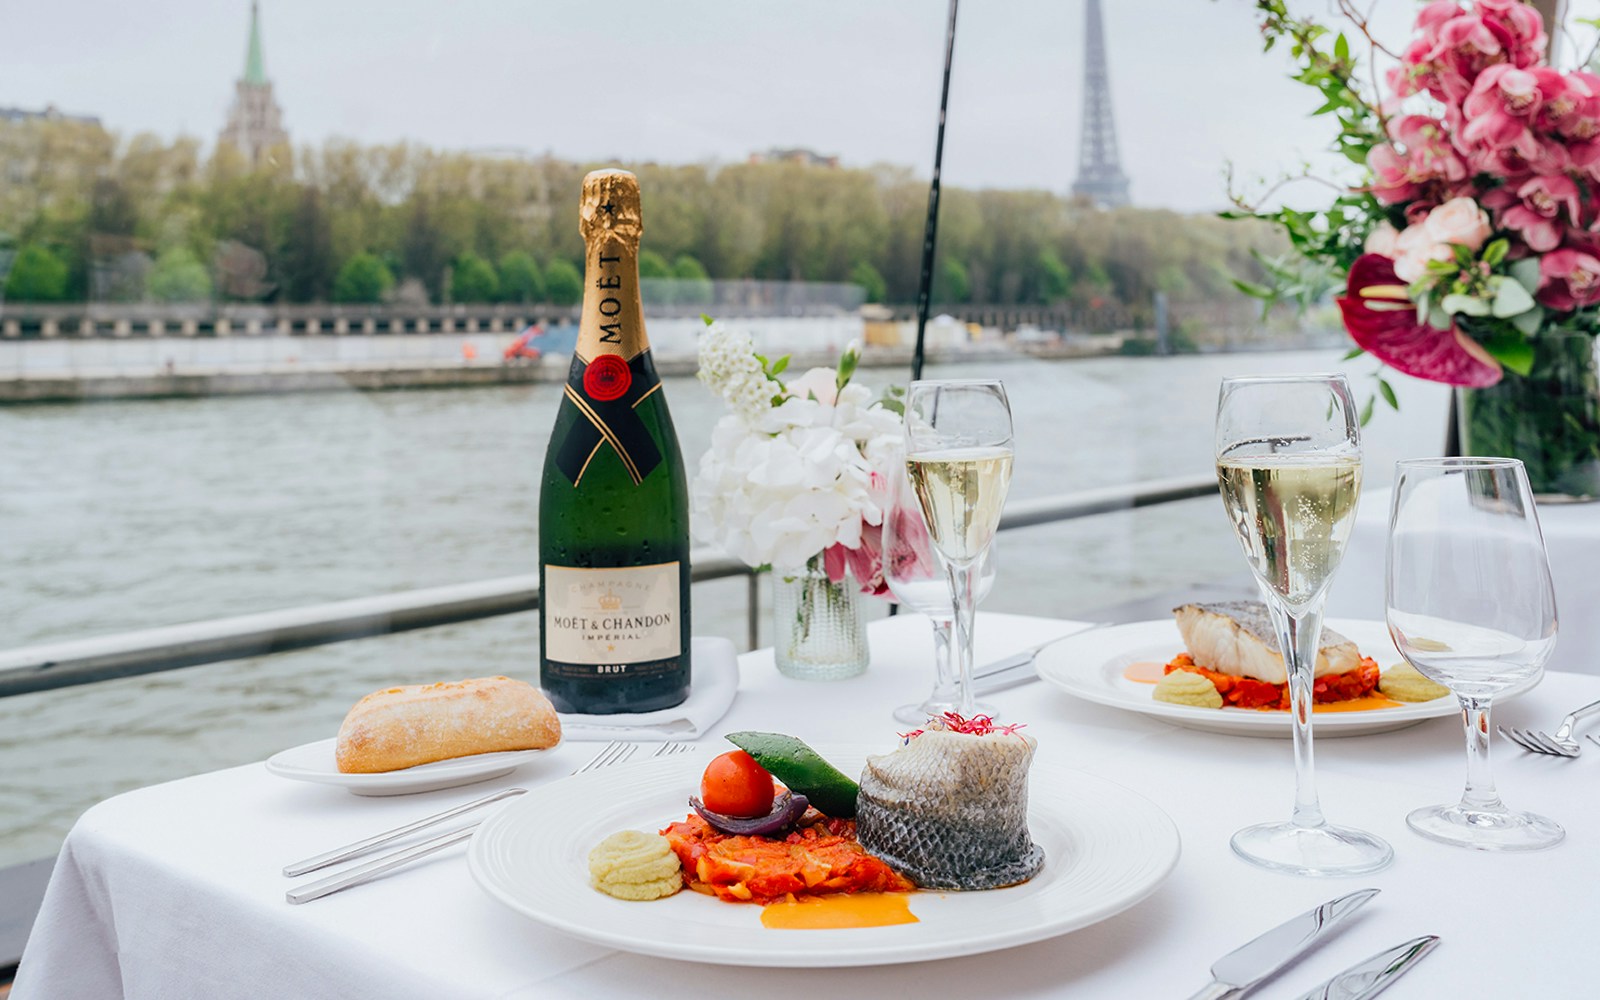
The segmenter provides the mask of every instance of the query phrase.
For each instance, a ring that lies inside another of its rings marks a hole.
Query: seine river
[[[12,647],[531,571],[535,570],[538,473],[560,386],[530,387],[106,403],[0,409],[0,647]],[[282,748],[333,735],[350,703],[379,686],[494,674],[536,676],[537,615],[523,614],[0,701],[0,866],[53,854],[73,820],[93,802],[133,787],[264,758]],[[1008,386],[1018,430],[1014,498],[1210,471],[1211,425],[1219,377],[1227,374],[1347,369],[1359,396],[1371,394],[1371,360],[1340,361],[1336,351],[930,366],[929,377],[1001,376]],[[985,609],[1069,617],[1154,592],[1241,574],[1245,566],[1214,498],[1003,534],[997,583]],[[1398,377],[1402,412],[1380,407],[1366,437],[1368,483],[1386,484],[1395,457],[1436,452],[1443,440],[1445,392]],[[720,404],[693,379],[668,379],[666,388],[690,468],[705,447]],[[736,580],[697,585],[695,620],[700,633],[744,637],[744,583]],[[877,387],[904,376],[878,368],[859,376]]]

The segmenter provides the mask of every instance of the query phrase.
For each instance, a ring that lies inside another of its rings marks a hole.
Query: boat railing
[[[385,594],[0,651],[0,698],[310,647],[533,610],[539,607],[538,574],[527,574]],[[1217,492],[1216,480],[1208,475],[1106,487],[1047,497],[1011,501],[1005,511],[999,528],[1007,530],[1190,499]],[[744,576],[747,580],[746,641],[754,649],[760,617],[759,573],[715,550],[701,549],[691,554],[692,580],[696,582]]]

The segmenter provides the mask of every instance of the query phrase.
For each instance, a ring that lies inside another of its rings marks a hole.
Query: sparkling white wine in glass
[[[1353,875],[1380,870],[1392,861],[1392,848],[1380,838],[1361,830],[1329,823],[1322,814],[1315,783],[1312,729],[1313,674],[1318,652],[1326,588],[1339,565],[1355,518],[1361,479],[1360,430],[1356,407],[1344,375],[1331,374],[1227,378],[1219,394],[1214,453],[1223,505],[1269,610],[1287,673],[1296,780],[1294,808],[1290,821],[1258,823],[1235,832],[1230,844],[1236,854],[1248,862],[1271,870],[1302,875]]]
[[[946,558],[955,563],[964,565],[976,560],[991,543],[997,530],[1010,478],[1013,456],[1010,448],[980,447],[950,449],[913,453],[907,458],[907,473],[926,520],[933,543]]]
[[[1341,560],[1353,524],[1359,493],[1361,467],[1359,458],[1315,455],[1285,455],[1219,459],[1217,466],[1223,501],[1256,577],[1292,606],[1305,606],[1325,588]]]

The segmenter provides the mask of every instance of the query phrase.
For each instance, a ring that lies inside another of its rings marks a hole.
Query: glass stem
[[[928,700],[937,703],[951,704],[955,702],[958,694],[956,676],[952,659],[952,619],[945,617],[935,617],[931,619],[934,637],[936,678],[934,689]]]
[[[1471,811],[1498,812],[1505,809],[1498,795],[1492,778],[1490,758],[1490,700],[1470,697],[1459,697],[1464,721],[1467,753],[1467,779],[1460,808]]]
[[[1293,723],[1293,739],[1296,776],[1296,790],[1292,823],[1297,827],[1316,828],[1326,824],[1319,803],[1315,780],[1312,729],[1314,671],[1319,647],[1323,611],[1319,600],[1311,609],[1295,614],[1273,603],[1273,617],[1279,633],[1281,649],[1287,651],[1286,669]]]
[[[948,562],[948,573],[955,612],[954,624],[958,693],[958,713],[969,718],[975,711],[975,701],[971,681],[973,666],[973,635],[976,605],[974,586],[978,563],[974,560],[964,565]]]

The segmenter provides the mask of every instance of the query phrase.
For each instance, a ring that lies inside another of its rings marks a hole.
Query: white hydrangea
[[[778,387],[768,377],[755,356],[753,342],[747,332],[731,330],[719,323],[712,323],[700,336],[698,378],[720,396],[734,412],[751,421],[758,420],[769,407]]]

